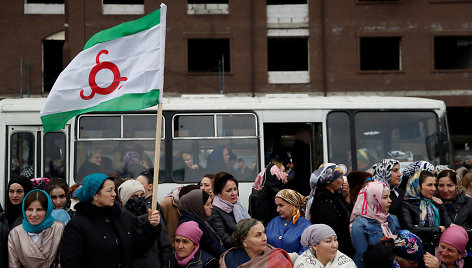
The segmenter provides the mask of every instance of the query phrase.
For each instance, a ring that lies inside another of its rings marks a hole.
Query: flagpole
[[[156,127],[155,148],[154,167],[153,182],[152,207],[152,211],[155,211],[157,206],[158,185],[159,179],[160,152],[162,125],[162,106],[161,99],[159,99],[157,118]]]

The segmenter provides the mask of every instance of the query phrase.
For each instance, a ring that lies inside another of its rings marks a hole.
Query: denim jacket
[[[351,235],[353,246],[355,250],[354,259],[353,257],[355,263],[358,268],[364,268],[364,265],[362,257],[368,246],[369,245],[373,245],[379,242],[384,235],[380,223],[376,220],[363,217],[359,216],[353,221]],[[395,235],[400,231],[400,225],[397,217],[393,215],[389,215],[388,219],[387,219],[390,231]]]

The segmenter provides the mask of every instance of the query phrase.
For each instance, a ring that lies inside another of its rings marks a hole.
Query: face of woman
[[[435,183],[436,185],[436,178],[434,177],[426,177],[422,184],[421,185],[421,194],[426,198],[431,199],[433,196],[436,190]]]
[[[287,221],[288,220],[291,218],[293,210],[295,209],[295,206],[291,204],[280,198],[276,197],[275,199],[275,203],[277,207],[277,212],[281,217],[283,219]]]
[[[200,189],[206,192],[211,195],[213,194],[212,189],[212,184],[211,180],[207,177],[203,177],[200,183]]]
[[[238,198],[238,189],[235,182],[232,180],[228,180],[224,186],[221,193],[219,194],[220,198],[233,204],[236,203],[236,202]]]
[[[440,242],[438,248],[438,256],[440,261],[446,265],[450,265],[455,263],[461,256],[461,255],[457,249],[453,246],[444,242]]]
[[[38,200],[36,200],[32,202],[31,203],[26,210],[25,213],[27,221],[32,225],[37,225],[44,221],[45,216],[47,211],[43,208]]]
[[[340,189],[344,181],[343,177],[340,177],[340,178],[330,184],[331,185],[330,187],[336,191]]]
[[[332,236],[330,237],[325,239],[318,244],[313,246],[313,248],[316,252],[316,258],[320,260],[321,261],[326,260],[330,260],[334,258],[336,256],[338,248],[338,243],[337,236]]]
[[[225,163],[228,163],[230,158],[229,150],[228,148],[224,148],[222,153],[223,157]]]
[[[67,202],[66,194],[64,190],[60,187],[55,187],[55,188],[51,190],[50,195],[53,205],[54,209],[63,209],[65,206]]]
[[[25,195],[23,187],[20,184],[16,183],[12,183],[9,189],[9,198],[12,204],[14,205],[18,205],[22,202]]]
[[[186,258],[187,257],[192,253],[196,246],[192,241],[184,236],[179,235],[175,235],[175,251],[178,257],[182,258]]]
[[[97,192],[94,197],[94,200],[91,202],[95,205],[99,207],[109,207],[113,206],[116,197],[114,181],[108,179],[104,181],[104,183],[102,189]]]
[[[91,162],[99,166],[101,165],[102,161],[102,154],[100,153],[96,153],[91,156],[90,161]]]
[[[206,216],[209,217],[211,215],[212,209],[212,198],[208,198],[208,199],[204,206]]]
[[[259,222],[250,229],[246,238],[243,242],[244,247],[247,252],[251,252],[254,255],[259,255],[266,249],[267,245],[267,237],[265,233],[265,229],[262,223]]]
[[[385,190],[382,195],[382,197],[380,201],[382,209],[386,214],[388,212],[391,205],[392,201],[390,198],[390,192],[389,190]]]
[[[440,199],[445,200],[450,200],[454,199],[455,196],[456,186],[452,180],[448,177],[441,177],[438,181],[438,192]]]
[[[391,183],[392,186],[396,186],[400,185],[401,179],[401,175],[400,168],[399,164],[396,164],[393,168],[392,170]]]

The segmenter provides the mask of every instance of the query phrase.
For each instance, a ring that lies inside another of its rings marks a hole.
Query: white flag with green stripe
[[[135,21],[127,22],[97,33],[85,44],[84,50],[79,53],[61,73],[57,79],[40,113],[45,132],[62,129],[71,118],[80,114],[93,111],[129,111],[142,109],[156,105],[162,100],[165,50],[166,16],[166,6],[161,3],[161,8]]]

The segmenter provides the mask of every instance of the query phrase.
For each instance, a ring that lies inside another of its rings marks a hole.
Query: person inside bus
[[[310,193],[309,202],[306,210],[310,212],[309,218],[312,224],[323,223],[333,228],[337,235],[340,251],[350,256],[353,256],[353,251],[349,229],[350,219],[352,207],[349,203],[350,202],[348,185],[344,186],[343,177],[347,170],[346,166],[330,163],[324,163],[315,171],[310,179],[310,185],[312,185],[312,192]]]
[[[405,194],[405,190],[399,187],[401,181],[401,177],[400,166],[399,161],[392,159],[383,159],[374,165],[374,170],[372,178],[375,181],[379,181],[387,184],[390,188],[390,198],[392,202],[390,208],[389,213],[397,216],[398,217],[400,213],[401,203],[403,201]]]
[[[53,178],[48,184],[45,191],[48,193],[52,201],[54,210],[53,211],[53,216],[57,219],[66,224],[70,220],[74,213],[70,208],[70,202],[71,204],[70,198],[69,187],[66,182],[62,179],[58,178]]]
[[[203,168],[197,164],[194,164],[193,159],[191,153],[186,151],[187,152],[183,152],[179,155],[181,156],[181,161],[183,162],[184,176],[184,181],[194,181],[201,177],[202,172]]]
[[[225,250],[220,239],[207,222],[208,217],[211,215],[212,208],[211,199],[208,193],[200,189],[194,189],[182,196],[181,197],[179,203],[179,211],[181,215],[179,221],[179,226],[186,222],[193,221],[198,223],[200,229],[203,233],[201,238],[202,248],[217,259]]]
[[[216,174],[214,182],[214,192],[215,196],[212,203],[213,207],[211,214],[208,220],[213,229],[223,242],[224,245],[227,249],[232,247],[231,240],[231,236],[234,230],[236,223],[243,219],[250,218],[246,208],[243,207],[239,199],[238,181],[230,174],[225,172],[220,172]]]
[[[213,188],[213,184],[215,177],[215,175],[213,174],[205,174],[199,183],[200,189],[208,193],[213,200],[214,197]]]
[[[229,172],[233,172],[233,167],[236,160],[236,155],[231,151],[229,147],[225,146],[218,146],[208,155],[207,161],[206,172],[213,173],[222,172],[220,171]]]
[[[76,180],[74,180],[78,183],[82,183],[85,177],[90,174],[99,173],[108,173],[111,171],[108,166],[107,168],[107,163],[103,161],[104,159],[101,151],[99,150],[92,150],[88,152],[86,156],[87,160],[81,165],[78,171]]]
[[[405,197],[401,206],[400,222],[402,227],[409,230],[421,238],[425,250],[433,255],[435,247],[439,241],[439,237],[452,222],[441,200],[434,196],[436,189],[436,178],[431,172],[423,170],[416,173],[408,182]]]
[[[137,224],[141,226],[147,222],[148,212],[148,207],[144,199],[145,193],[144,195],[145,190],[143,186],[138,180],[128,179],[121,184],[118,189],[119,195],[124,208],[137,217]],[[172,250],[167,230],[163,220],[159,224],[161,229],[160,233],[153,245],[147,252],[143,252],[140,256],[136,256],[133,260],[133,267],[165,267],[169,260]],[[162,213],[158,205],[159,214],[162,215]]]
[[[23,201],[23,219],[22,224],[16,227],[10,232],[8,238],[9,258],[9,267],[13,268],[28,267],[57,267],[59,264],[59,249],[64,229],[64,224],[58,221],[52,216],[53,206],[51,200],[45,191],[39,190],[34,190],[27,194]]]
[[[21,208],[24,197],[31,191],[33,190],[33,185],[29,179],[21,175],[11,174],[11,178],[7,186],[8,190],[8,198],[6,204],[6,210],[5,212],[10,230],[16,226],[21,224],[22,218],[22,208]]]
[[[66,226],[61,245],[61,267],[131,267],[133,257],[138,256],[150,248],[159,234],[160,230],[158,226],[160,221],[159,211],[149,211],[147,222],[141,227],[135,225],[135,216],[120,207],[115,201],[115,185],[113,179],[107,175],[98,173],[86,176],[83,186],[76,191],[80,202],[75,206],[77,213]]]
[[[305,197],[293,190],[289,189],[283,189],[276,194],[275,198],[276,210],[279,215],[270,221],[266,228],[267,239],[268,243],[275,247],[283,249],[289,253],[294,253],[301,254],[307,249],[299,243],[303,232],[311,224],[304,216]]]

